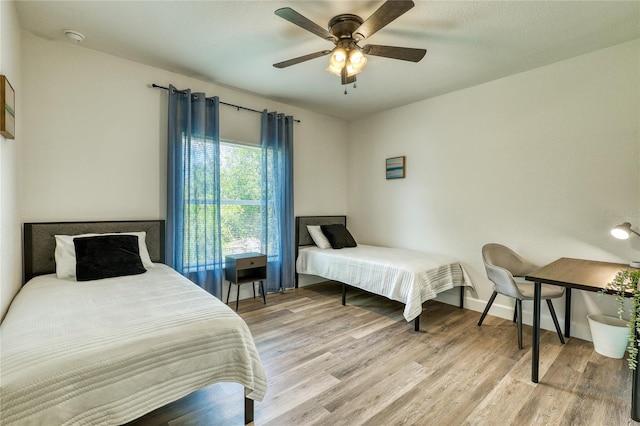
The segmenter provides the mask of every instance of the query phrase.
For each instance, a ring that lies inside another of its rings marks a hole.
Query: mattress
[[[366,245],[361,244],[356,247],[339,249],[321,249],[315,246],[300,248],[296,263],[297,273],[314,275],[341,282],[406,304],[403,315],[408,322],[414,319],[422,313],[422,303],[435,297],[439,293],[457,286],[473,286],[467,274],[458,261],[447,256],[410,250]]]
[[[260,401],[265,395],[267,383],[266,375],[250,332],[245,322],[229,307],[167,266],[158,263],[144,274],[84,282],[58,280],[54,274],[37,277],[25,285],[16,297],[0,327],[1,350],[0,355],[1,368],[0,381],[1,425],[122,424],[206,386],[218,382],[236,382],[244,385],[249,398]]]

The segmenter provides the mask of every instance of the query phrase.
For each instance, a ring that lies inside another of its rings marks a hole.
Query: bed
[[[229,307],[164,264],[164,221],[120,221],[116,222],[28,223],[24,225],[24,267],[26,283],[13,301],[0,327],[2,368],[0,401],[2,408],[1,424],[8,425],[124,424],[201,388],[219,382],[237,382],[245,387],[245,423],[253,422],[253,400],[261,401],[266,392],[267,379],[251,334],[245,322]],[[139,274],[85,281],[76,281],[56,278],[54,252],[56,245],[54,234],[76,235],[90,233],[145,232],[149,258],[154,264]]]
[[[346,216],[301,216],[296,218],[295,234],[296,244],[296,288],[298,284],[299,274],[309,274],[340,282],[342,286],[342,304],[346,305],[346,289],[350,286],[403,303],[405,307],[403,315],[408,322],[414,320],[414,328],[417,332],[420,327],[420,316],[424,302],[434,298],[440,293],[455,287],[460,287],[459,307],[463,307],[465,286],[473,287],[468,275],[460,263],[451,257],[410,250],[359,244],[355,247],[337,249],[317,247],[306,226],[341,225],[346,227]]]

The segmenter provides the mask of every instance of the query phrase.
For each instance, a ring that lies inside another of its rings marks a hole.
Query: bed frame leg
[[[346,284],[342,283],[342,305],[345,306],[346,304]]]
[[[414,331],[418,332],[420,329],[420,315],[418,315],[414,320]]]
[[[253,423],[254,419],[254,401],[251,399],[245,396],[244,401],[244,424],[247,425]]]
[[[462,309],[464,308],[464,297],[465,291],[464,293],[465,288],[464,286],[460,286],[460,295],[459,308]]]

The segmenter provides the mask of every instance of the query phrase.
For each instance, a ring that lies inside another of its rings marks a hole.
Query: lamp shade
[[[632,232],[636,233],[635,232],[631,230],[631,225],[629,222],[625,222],[622,224],[618,225],[612,229],[611,228],[611,233],[615,238],[622,239],[628,239]]]
[[[329,66],[326,70],[333,74],[339,76],[341,75],[341,70],[345,67],[347,60],[347,53],[345,49],[341,47],[336,47],[331,54],[329,61]]]
[[[361,72],[364,68],[367,62],[367,58],[358,50],[354,49],[349,54],[349,61],[348,65],[350,69],[347,70],[349,75],[357,74]]]
[[[348,77],[352,77],[361,72],[366,65],[367,59],[358,48],[346,47],[348,48],[340,47],[336,47],[332,52],[329,59],[329,64],[327,71],[334,75],[341,76],[344,68]]]

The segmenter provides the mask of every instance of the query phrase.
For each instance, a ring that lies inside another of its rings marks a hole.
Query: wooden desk
[[[607,284],[612,282],[617,273],[629,266],[625,264],[612,263],[588,260],[567,258],[561,258],[527,275],[524,279],[534,282],[534,301],[532,347],[532,381],[538,384],[540,338],[540,322],[541,288],[542,283],[566,287],[565,302],[565,336],[570,338],[571,306],[571,290],[576,289],[594,292],[598,292],[606,288]]]

